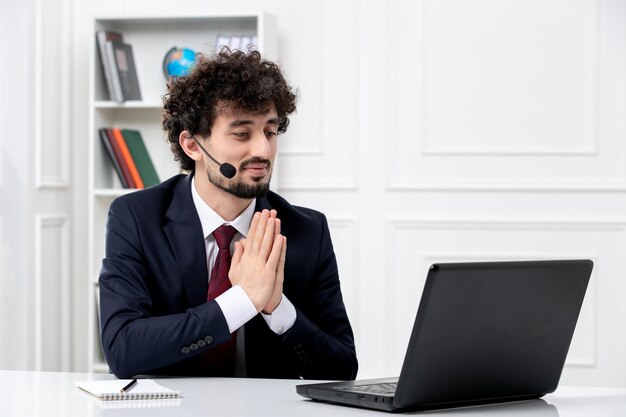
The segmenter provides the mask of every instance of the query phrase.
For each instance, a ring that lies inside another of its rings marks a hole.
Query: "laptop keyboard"
[[[353,392],[357,393],[372,394],[388,395],[392,395],[396,392],[397,383],[379,383],[375,384],[361,385],[353,386],[335,387],[336,390]]]

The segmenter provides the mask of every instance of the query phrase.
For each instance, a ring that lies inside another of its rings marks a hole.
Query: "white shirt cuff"
[[[270,329],[276,334],[281,335],[290,329],[296,321],[296,309],[283,293],[281,301],[274,311],[269,315],[261,313]]]
[[[215,299],[222,311],[224,315],[229,328],[230,333],[234,332],[254,317],[257,313],[255,306],[245,292],[240,286],[236,285],[226,291]]]

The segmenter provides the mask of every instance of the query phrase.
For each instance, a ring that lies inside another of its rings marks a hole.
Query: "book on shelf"
[[[222,47],[226,46],[232,51],[238,50],[247,53],[256,49],[257,37],[254,35],[224,35],[220,34],[216,36],[215,46],[215,50],[218,54]]]
[[[114,53],[115,65],[116,72],[119,79],[123,101],[132,100],[142,100],[140,89],[133,53],[132,46],[120,40],[113,40],[111,43]]]
[[[230,39],[229,47],[231,51],[239,50],[242,51],[241,44],[241,36],[239,35],[232,35],[231,34]]]
[[[113,128],[112,130],[113,136],[119,147],[121,152],[122,158],[121,162],[127,166],[131,176],[134,187],[138,189],[143,189],[144,185],[142,180],[140,176],[135,163],[129,150],[120,128]]]
[[[254,50],[254,46],[252,43],[252,36],[246,35],[242,35],[241,37],[241,41],[240,46],[242,51],[246,53],[248,53],[253,50]]]
[[[121,42],[123,38],[121,33],[113,31],[103,30],[98,30],[96,34],[98,49],[107,88],[109,95],[109,99],[113,101],[122,102],[123,98],[121,91],[121,87],[118,76],[115,70],[115,63],[112,42],[117,41]]]
[[[135,188],[139,189],[159,184],[160,180],[147,148],[139,131],[131,129],[109,128],[100,128],[99,133],[104,146],[121,183],[124,188]]]
[[[120,164],[121,156],[121,151],[115,148],[114,147],[114,142],[116,147],[117,145],[115,141],[111,139],[112,133],[107,132],[107,129],[102,128],[98,130],[103,145],[107,153],[116,172],[121,184],[123,188],[132,188],[129,181],[130,177],[130,173],[127,169],[127,167]]]
[[[143,182],[144,187],[148,187],[159,184],[160,180],[141,135],[139,131],[130,129],[122,129],[122,135],[126,142],[127,146],[134,161],[140,176]]]
[[[219,34],[221,35],[217,35],[215,46],[215,53],[219,53],[223,46],[229,47],[230,45],[230,36],[223,35]]]

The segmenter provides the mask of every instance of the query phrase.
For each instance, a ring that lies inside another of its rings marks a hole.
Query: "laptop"
[[[297,385],[296,390],[301,396],[318,401],[391,412],[447,408],[540,398],[556,389],[562,372],[593,266],[591,260],[552,260],[538,261],[452,263],[434,264],[430,267],[399,378],[392,378]]]

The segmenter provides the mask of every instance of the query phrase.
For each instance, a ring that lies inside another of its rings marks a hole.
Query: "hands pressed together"
[[[232,284],[241,286],[253,303],[257,311],[270,315],[280,303],[282,298],[286,249],[286,237],[280,234],[280,219],[276,218],[277,210],[264,210],[254,214],[247,237],[235,243],[235,248],[229,273],[229,278]]]

